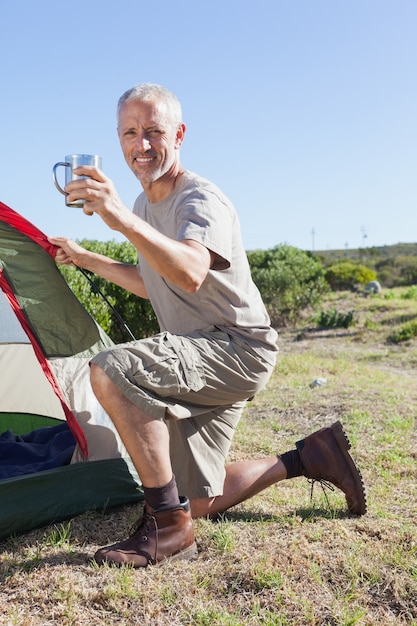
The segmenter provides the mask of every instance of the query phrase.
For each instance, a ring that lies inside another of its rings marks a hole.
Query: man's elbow
[[[185,278],[184,285],[183,283],[183,288],[186,292],[191,293],[195,293],[199,291],[205,280],[207,273],[203,274],[195,273],[189,273]]]

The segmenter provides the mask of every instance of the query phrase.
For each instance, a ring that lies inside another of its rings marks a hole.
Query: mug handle
[[[67,162],[57,162],[53,167],[53,180],[56,187],[59,192],[66,196],[69,195],[67,192],[62,189],[58,182],[56,174],[56,171],[59,166],[70,167],[71,167],[71,164]]]

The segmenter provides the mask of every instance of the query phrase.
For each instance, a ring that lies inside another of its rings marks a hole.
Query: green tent
[[[111,421],[97,401],[90,387],[88,362],[91,356],[113,343],[81,305],[64,280],[54,261],[56,248],[49,243],[45,235],[21,216],[0,201],[0,329],[0,538],[25,532],[34,528],[68,518],[91,509],[102,509],[143,499],[143,491],[138,477]]]

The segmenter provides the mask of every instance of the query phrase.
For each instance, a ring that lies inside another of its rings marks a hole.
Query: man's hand
[[[98,214],[110,229],[125,233],[132,223],[132,213],[122,202],[116,190],[112,181],[104,175],[102,171],[93,166],[80,166],[73,171],[75,175],[89,177],[84,179],[77,179],[67,184],[64,190],[69,193],[68,198],[70,202],[82,199],[85,203],[82,211],[87,215]]]
[[[63,237],[48,237],[49,243],[58,247],[58,250],[55,257],[56,263],[63,265],[73,265],[82,267],[82,258],[86,250],[70,239]]]
[[[121,262],[95,252],[87,250],[82,247],[70,239],[63,237],[48,237],[49,243],[58,247],[55,259],[56,263],[63,265],[73,265],[88,270],[142,298],[148,298],[146,290],[143,281],[138,272],[135,264]]]

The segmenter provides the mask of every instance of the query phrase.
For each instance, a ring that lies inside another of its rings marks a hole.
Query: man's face
[[[120,106],[118,122],[118,133],[120,142],[125,159],[128,165],[142,184],[154,183],[170,171],[174,171],[179,159],[179,149],[184,135],[185,127],[181,125],[175,128],[169,117],[166,106],[158,100],[151,102],[145,102],[138,100],[132,100]]]

